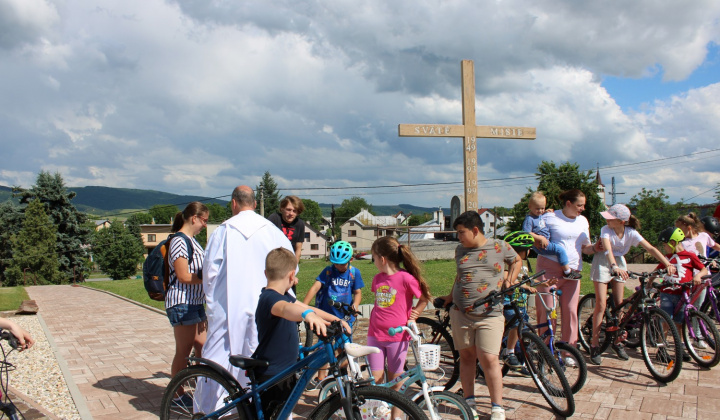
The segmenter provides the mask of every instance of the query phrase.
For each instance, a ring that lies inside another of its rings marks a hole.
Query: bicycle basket
[[[418,349],[419,355],[419,360],[422,370],[427,371],[431,371],[439,368],[440,350],[440,346],[435,344],[421,344]]]

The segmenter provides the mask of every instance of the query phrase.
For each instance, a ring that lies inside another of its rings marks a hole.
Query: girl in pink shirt
[[[373,261],[379,272],[373,279],[371,289],[375,296],[375,305],[370,316],[367,345],[380,348],[381,354],[372,354],[368,357],[373,376],[378,383],[382,380],[386,360],[388,369],[388,382],[403,373],[409,340],[407,332],[390,337],[387,329],[405,325],[410,321],[416,319],[425,308],[430,298],[428,286],[421,275],[419,262],[408,247],[400,244],[394,237],[381,237],[374,242],[371,248]],[[419,298],[417,304],[413,307],[413,297]],[[401,263],[404,269],[400,268]],[[399,388],[399,384],[394,388]]]

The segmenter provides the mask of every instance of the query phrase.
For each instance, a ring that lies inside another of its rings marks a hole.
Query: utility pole
[[[622,192],[616,192],[615,187],[615,179],[613,176],[611,179],[611,191],[612,201],[612,205],[615,205],[616,203],[616,195],[621,195],[626,193]]]
[[[260,214],[262,217],[266,217],[264,215],[264,188],[260,190]]]

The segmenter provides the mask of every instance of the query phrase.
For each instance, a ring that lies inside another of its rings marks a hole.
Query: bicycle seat
[[[239,355],[230,355],[229,360],[230,364],[241,369],[246,370],[251,370],[257,368],[263,368],[269,366],[269,362],[264,360],[256,359]]]
[[[376,347],[370,346],[364,346],[354,343],[346,343],[344,347],[347,354],[353,357],[361,357],[366,356],[370,354],[380,353],[380,349]]]

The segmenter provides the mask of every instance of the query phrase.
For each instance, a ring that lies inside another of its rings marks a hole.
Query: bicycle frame
[[[701,283],[696,291],[692,295],[692,299],[688,293],[688,289],[693,285],[687,286],[687,283],[679,285],[682,287],[682,297],[675,307],[672,315],[677,315],[682,309],[684,316],[684,322],[688,328],[691,339],[697,339],[695,328],[689,321],[689,316],[690,310],[699,310],[693,305],[698,299],[703,290],[707,289],[707,283]],[[707,336],[707,330],[702,332]]]
[[[206,415],[198,420],[212,418],[218,418],[236,408],[245,410],[249,408],[248,400],[252,397],[257,415],[257,420],[264,420],[265,417],[261,407],[261,393],[297,372],[304,370],[283,407],[277,418],[288,418],[314,374],[325,364],[330,363],[334,368],[335,379],[343,399],[347,400],[346,388],[343,380],[338,371],[335,350],[343,347],[345,334],[343,333],[334,341],[321,341],[309,348],[305,349],[308,355],[261,384],[257,385],[253,379],[250,389],[238,387],[241,391],[239,396],[234,398],[219,409]],[[219,369],[223,375],[232,377],[228,371],[216,363],[203,358],[193,358],[192,361]]]
[[[538,334],[542,340],[546,340],[549,348],[552,354],[556,354],[554,343],[555,343],[555,335],[553,327],[553,322],[557,317],[556,309],[557,305],[557,298],[561,292],[557,289],[553,288],[548,292],[537,292],[535,293],[541,296],[540,302],[545,309],[546,317],[546,322],[527,326],[529,328],[535,332],[540,329],[544,329],[543,334]],[[542,297],[548,295],[552,296],[552,300],[553,302],[551,306],[547,305]]]

